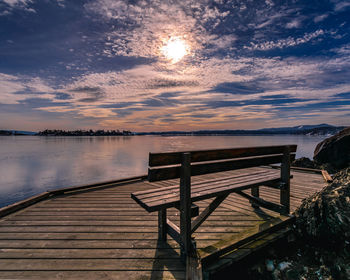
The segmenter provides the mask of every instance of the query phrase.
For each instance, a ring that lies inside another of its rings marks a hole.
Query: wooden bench
[[[248,199],[254,207],[263,207],[284,214],[289,214],[290,210],[290,161],[295,159],[296,145],[257,147],[197,151],[158,153],[149,153],[148,181],[152,182],[180,178],[180,184],[171,184],[167,187],[153,189],[132,193],[131,197],[145,209],[149,212],[158,211],[158,225],[159,239],[165,241],[168,234],[180,244],[182,258],[195,255],[195,242],[190,236],[224,200],[230,193],[235,192]],[[280,204],[273,203],[259,198],[259,189],[261,185],[280,189]],[[241,173],[230,174],[225,173],[221,178],[201,180],[191,185],[191,176],[234,170],[241,169]],[[167,218],[167,208],[175,207],[180,210],[180,228]],[[198,207],[193,203],[210,198],[215,198],[198,216]],[[263,168],[250,168],[264,166],[281,163],[281,169]],[[251,195],[242,191],[247,189],[251,189]],[[195,217],[192,222],[191,217]]]

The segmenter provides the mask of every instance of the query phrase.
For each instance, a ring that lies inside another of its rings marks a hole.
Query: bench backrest
[[[281,146],[268,146],[226,149],[191,151],[156,153],[149,153],[149,159],[148,180],[151,182],[170,179],[180,178],[180,170],[183,153],[190,153],[191,168],[190,172],[192,176],[244,168],[265,165],[281,163],[283,162],[284,155],[289,154],[291,161],[295,159],[295,153],[298,145],[285,145]]]

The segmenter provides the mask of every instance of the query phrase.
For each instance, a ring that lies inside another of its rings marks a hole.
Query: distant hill
[[[254,130],[212,130],[186,131],[179,131],[157,132],[146,132],[134,133],[137,135],[199,135],[272,135],[283,134],[306,135],[333,135],[341,130],[345,128],[345,126],[335,126],[327,124],[319,124],[317,125],[303,125],[291,127],[270,128],[266,128]]]
[[[34,135],[37,133],[35,132],[25,131],[9,130],[0,130],[0,135]]]

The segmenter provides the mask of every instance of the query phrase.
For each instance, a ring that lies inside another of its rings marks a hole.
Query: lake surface
[[[0,136],[0,207],[13,203],[44,191],[59,188],[111,180],[145,174],[147,174],[148,152],[157,152],[187,150],[214,149],[223,148],[274,145],[298,144],[297,158],[304,156],[312,158],[315,146],[326,137],[322,136],[271,135],[273,136],[173,136],[169,137],[159,136],[71,137],[8,136]]]

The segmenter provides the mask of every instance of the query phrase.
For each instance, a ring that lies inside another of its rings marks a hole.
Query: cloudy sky
[[[317,0],[291,1],[259,0],[173,1],[169,0],[147,1],[93,0],[0,0],[0,129],[42,130],[46,128],[69,129],[128,129],[135,131],[197,130],[204,129],[249,129],[324,123],[339,125],[350,125],[350,1],[336,0]]]

